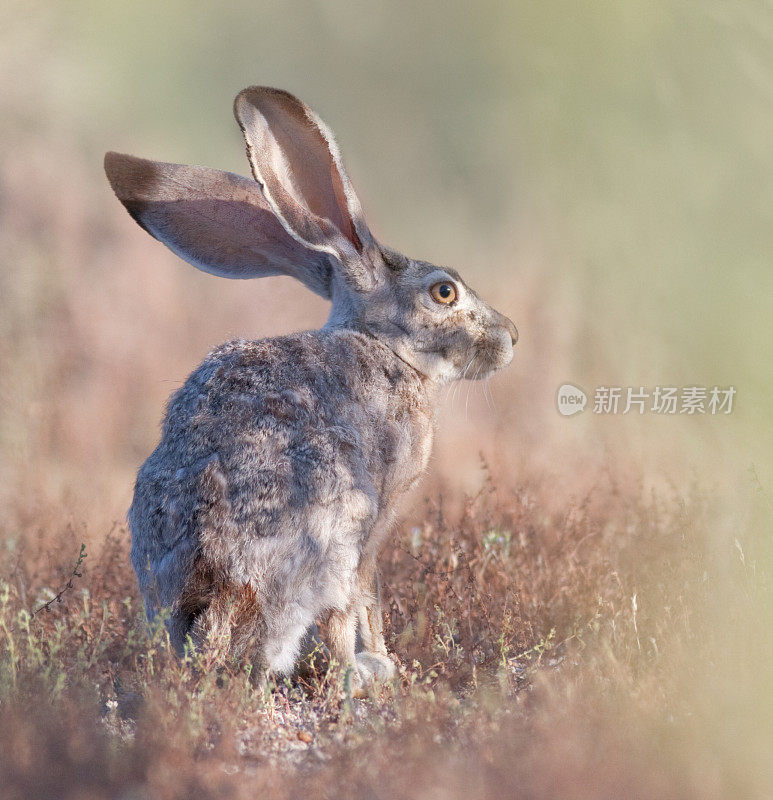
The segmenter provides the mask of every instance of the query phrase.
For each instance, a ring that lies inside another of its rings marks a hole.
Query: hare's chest
[[[423,396],[413,393],[409,396],[410,402],[405,402],[405,397],[396,392],[393,401],[375,421],[374,451],[372,455],[374,481],[380,496],[379,508],[384,511],[391,506],[405,493],[412,489],[426,470],[431,452],[434,428],[434,419],[430,405]]]
[[[359,455],[363,455],[371,486],[378,504],[377,517],[393,511],[399,498],[416,484],[428,465],[434,431],[435,385],[419,373],[379,341],[356,334],[347,334],[346,339],[349,353],[355,354],[348,377],[348,388],[354,410],[360,421],[352,426],[358,431]]]
[[[394,409],[392,413],[383,414],[374,427],[373,448],[370,460],[370,470],[373,487],[377,496],[377,509],[363,544],[362,563],[371,563],[376,558],[398,512],[402,498],[415,487],[427,467],[432,445],[434,421],[430,412],[414,408],[409,410]]]

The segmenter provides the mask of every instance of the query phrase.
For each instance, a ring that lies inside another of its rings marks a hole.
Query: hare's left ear
[[[342,164],[340,153],[330,130],[314,112],[290,93],[272,88],[254,86],[243,90],[235,99],[234,112],[246,140],[247,152],[255,179],[262,184],[264,195],[282,224],[292,237],[309,248],[331,254],[337,270],[357,288],[367,290],[378,282],[378,273],[384,267],[380,251],[366,224],[360,204]]]

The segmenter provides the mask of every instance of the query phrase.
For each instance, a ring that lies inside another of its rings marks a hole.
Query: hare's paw
[[[394,661],[386,654],[367,652],[356,653],[356,660],[358,671],[360,675],[365,683],[380,682],[385,682],[392,678],[397,670]]]
[[[364,698],[369,695],[369,689],[373,684],[386,682],[395,674],[396,670],[395,664],[390,657],[385,654],[366,652],[356,653],[356,669],[351,670],[350,675],[351,697]]]

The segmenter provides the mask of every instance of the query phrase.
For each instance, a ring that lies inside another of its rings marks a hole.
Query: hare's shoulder
[[[428,398],[424,379],[381,342],[353,330],[318,330],[258,340],[236,339],[220,345],[209,354],[170,401],[168,419],[198,412],[205,406],[223,421],[246,404],[253,415],[256,410],[283,416],[290,410],[282,408],[289,403],[300,416],[310,413],[320,420],[339,415],[343,407],[353,404],[367,408],[371,403],[383,410],[383,401],[408,408],[427,405]]]
[[[213,350],[169,401],[163,425],[160,459],[168,464],[173,460],[178,466],[194,464],[215,451],[223,458],[259,446],[263,458],[280,449],[293,453],[295,443],[304,450],[310,442],[325,440],[329,447],[345,451],[350,459],[371,461],[384,448],[383,438],[402,439],[416,417],[424,427],[431,410],[422,378],[381,343],[357,332],[322,330],[260,340],[232,340]]]
[[[236,339],[223,343],[210,352],[188,378],[182,387],[171,396],[167,409],[166,424],[186,420],[202,412],[216,413],[224,423],[245,401],[254,415],[255,403],[266,397],[270,405],[273,394],[287,395],[304,387],[312,387],[318,394],[322,385],[319,378],[324,372],[327,360],[324,343],[312,332],[256,340]]]

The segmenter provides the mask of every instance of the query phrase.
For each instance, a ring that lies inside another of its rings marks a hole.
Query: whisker
[[[491,411],[495,411],[495,408],[493,406],[493,397],[491,394],[489,382],[490,378],[483,382],[483,393],[486,400],[487,406]]]
[[[467,419],[470,390],[474,384],[472,382],[468,383],[468,388],[465,406],[465,419]],[[474,376],[473,381],[477,380],[477,378],[481,371],[481,367],[479,366]]]
[[[451,400],[451,404],[452,410],[454,404],[458,386],[460,385],[461,381],[465,380],[467,373],[475,358],[475,354],[473,354],[465,368],[460,379],[454,383],[454,391]]]

